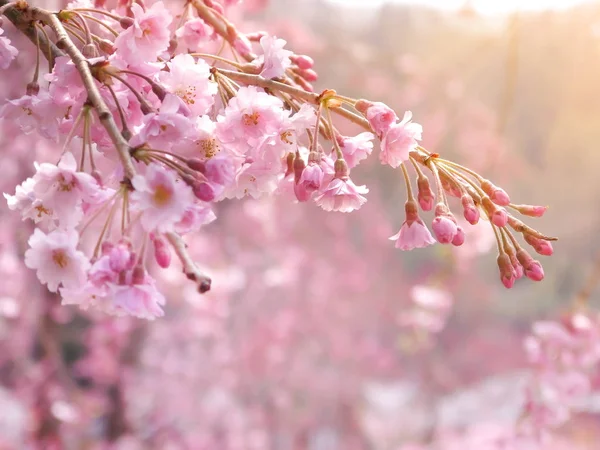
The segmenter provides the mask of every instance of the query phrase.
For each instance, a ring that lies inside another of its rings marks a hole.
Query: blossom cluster
[[[171,11],[160,1],[147,5],[140,1],[108,11],[81,0],[56,13],[32,7],[22,0],[5,5],[0,11],[17,10],[19,19],[34,26],[38,51],[50,58],[51,72],[41,76],[39,62],[24,96],[7,101],[0,111],[0,119],[15,121],[24,133],[36,132],[64,148],[57,162],[36,164],[33,176],[17,186],[15,194],[5,194],[9,207],[37,224],[24,259],[50,291],[61,293],[64,303],[151,319],[162,315],[165,301],[148,269],[151,260],[164,269],[170,266],[172,251],[180,258],[185,275],[203,292],[210,290],[210,280],[191,258],[181,237],[215,220],[214,204],[226,199],[255,198],[278,194],[294,202],[313,202],[326,211],[351,212],[365,204],[368,187],[354,183],[350,171],[372,155],[378,142],[380,163],[402,171],[407,191],[406,220],[392,240],[404,251],[439,243],[461,246],[466,236],[450,208],[453,196],[459,200],[465,220],[472,225],[486,219],[494,230],[499,250],[498,262],[502,283],[509,288],[524,275],[537,282],[545,276],[541,265],[519,243],[512,232],[516,232],[541,255],[552,255],[551,238],[522,223],[512,212],[539,218],[547,208],[513,204],[506,192],[472,170],[431,153],[419,145],[423,130],[406,111],[401,118],[384,103],[346,97],[330,88],[315,94],[312,84],[318,79],[311,58],[286,49],[286,41],[262,32],[243,34],[225,17],[225,9],[218,2],[197,0],[186,2],[181,11]],[[7,68],[18,53],[7,38],[0,37],[0,67]],[[353,136],[343,135],[335,124],[340,120],[350,121],[362,130]],[[432,236],[419,211],[433,211]],[[410,170],[416,179],[416,199]]]

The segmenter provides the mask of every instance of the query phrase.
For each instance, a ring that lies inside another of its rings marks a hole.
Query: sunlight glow
[[[386,3],[394,3],[411,4],[427,6],[449,10],[456,10],[461,8],[468,4],[477,11],[484,14],[494,14],[518,11],[530,11],[552,9],[566,9],[580,4],[591,3],[599,0],[469,0],[471,1],[463,0],[330,0],[328,1],[346,6],[371,8],[380,6]]]

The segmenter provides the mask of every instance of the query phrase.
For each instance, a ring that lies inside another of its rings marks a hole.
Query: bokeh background
[[[383,101],[399,111],[410,110],[424,129],[423,146],[483,173],[507,190],[516,203],[550,205],[547,214],[533,223],[545,233],[559,237],[554,256],[543,260],[547,278],[539,284],[520,280],[512,290],[505,290],[498,279],[493,234],[483,226],[468,229],[466,245],[458,249],[439,246],[404,254],[386,240],[401,226],[406,193],[399,173],[382,166],[376,157],[352,174],[357,183],[370,186],[367,206],[349,215],[324,213],[311,204],[292,204],[285,198],[222,202],[216,209],[218,219],[191,241],[192,251],[213,278],[213,291],[200,297],[175,267],[161,280],[169,294],[165,317],[155,322],[109,317],[60,306],[60,300],[43,290],[21,260],[31,228],[3,206],[0,210],[0,448],[238,449],[327,450],[508,449],[524,408],[524,387],[531,375],[523,343],[534,321],[563,315],[588,276],[600,246],[600,2],[533,2],[524,9],[498,8],[499,1],[386,3],[377,1],[254,0],[230,12],[245,32],[262,28],[287,40],[290,49],[313,56],[320,77],[316,89],[333,88],[344,95]],[[0,122],[1,190],[9,193],[33,170],[32,161],[47,158],[52,145],[35,135],[23,135],[13,123]],[[543,449],[597,449],[600,401],[591,394]],[[21,96],[25,88],[15,78],[0,75],[0,99]],[[441,297],[447,308],[432,312],[418,310],[419,298]],[[32,59],[22,52],[12,73],[29,73]],[[22,49],[32,46],[4,26]],[[591,296],[591,305],[598,304],[598,290]]]

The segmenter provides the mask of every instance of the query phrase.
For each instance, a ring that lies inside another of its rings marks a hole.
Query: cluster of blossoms
[[[57,164],[37,164],[35,174],[6,197],[9,207],[37,224],[24,259],[50,291],[60,292],[64,303],[98,308],[109,313],[151,318],[163,315],[164,300],[147,268],[152,255],[158,267],[170,267],[172,250],[179,256],[186,276],[198,284],[199,292],[210,290],[210,280],[191,258],[181,237],[214,220],[213,203],[228,199],[278,194],[299,202],[312,201],[326,211],[352,212],[366,203],[367,187],[355,184],[349,172],[371,155],[378,140],[382,164],[401,169],[407,188],[406,220],[393,239],[402,251],[437,243],[461,246],[466,236],[450,209],[452,197],[459,198],[467,223],[488,220],[497,239],[501,280],[507,288],[523,275],[538,282],[544,275],[541,265],[520,245],[511,230],[520,234],[540,255],[552,254],[551,239],[526,225],[507,210],[539,218],[545,207],[512,204],[506,192],[470,169],[444,159],[418,145],[423,130],[407,111],[401,120],[386,104],[349,98],[329,89],[317,94],[311,85],[317,78],[311,58],[285,50],[286,42],[263,32],[243,34],[226,18],[224,6],[212,0],[186,1],[177,21],[162,2],[122,4],[109,11],[80,0],[56,13],[35,8],[20,0],[0,7],[21,29],[27,25],[39,53],[48,56],[52,71],[42,77],[39,61],[25,95],[7,102],[0,111],[0,118],[16,122],[25,134],[33,131],[62,145],[64,150]],[[0,67],[7,67],[18,53],[4,36],[0,40]],[[335,124],[341,118],[365,130],[354,136],[342,136]],[[417,211],[434,211],[432,235]],[[418,192],[415,200],[409,168],[415,173]],[[232,57],[222,56],[226,47]]]
[[[559,321],[543,321],[535,323],[533,327],[533,334],[526,339],[525,344],[529,360],[534,370],[526,391],[526,402],[523,416],[524,422],[533,431],[539,434],[562,425],[568,421],[572,411],[582,407],[584,400],[592,394],[595,389],[594,382],[597,376],[600,359],[600,318],[597,313],[581,311],[568,314]]]

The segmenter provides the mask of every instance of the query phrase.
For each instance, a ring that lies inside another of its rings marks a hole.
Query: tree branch
[[[187,246],[180,235],[174,232],[166,233],[167,238],[173,247],[183,266],[183,271],[188,279],[195,281],[198,285],[198,289],[200,293],[204,293],[211,289],[211,278],[201,272],[197,265],[191,257],[187,249]]]

